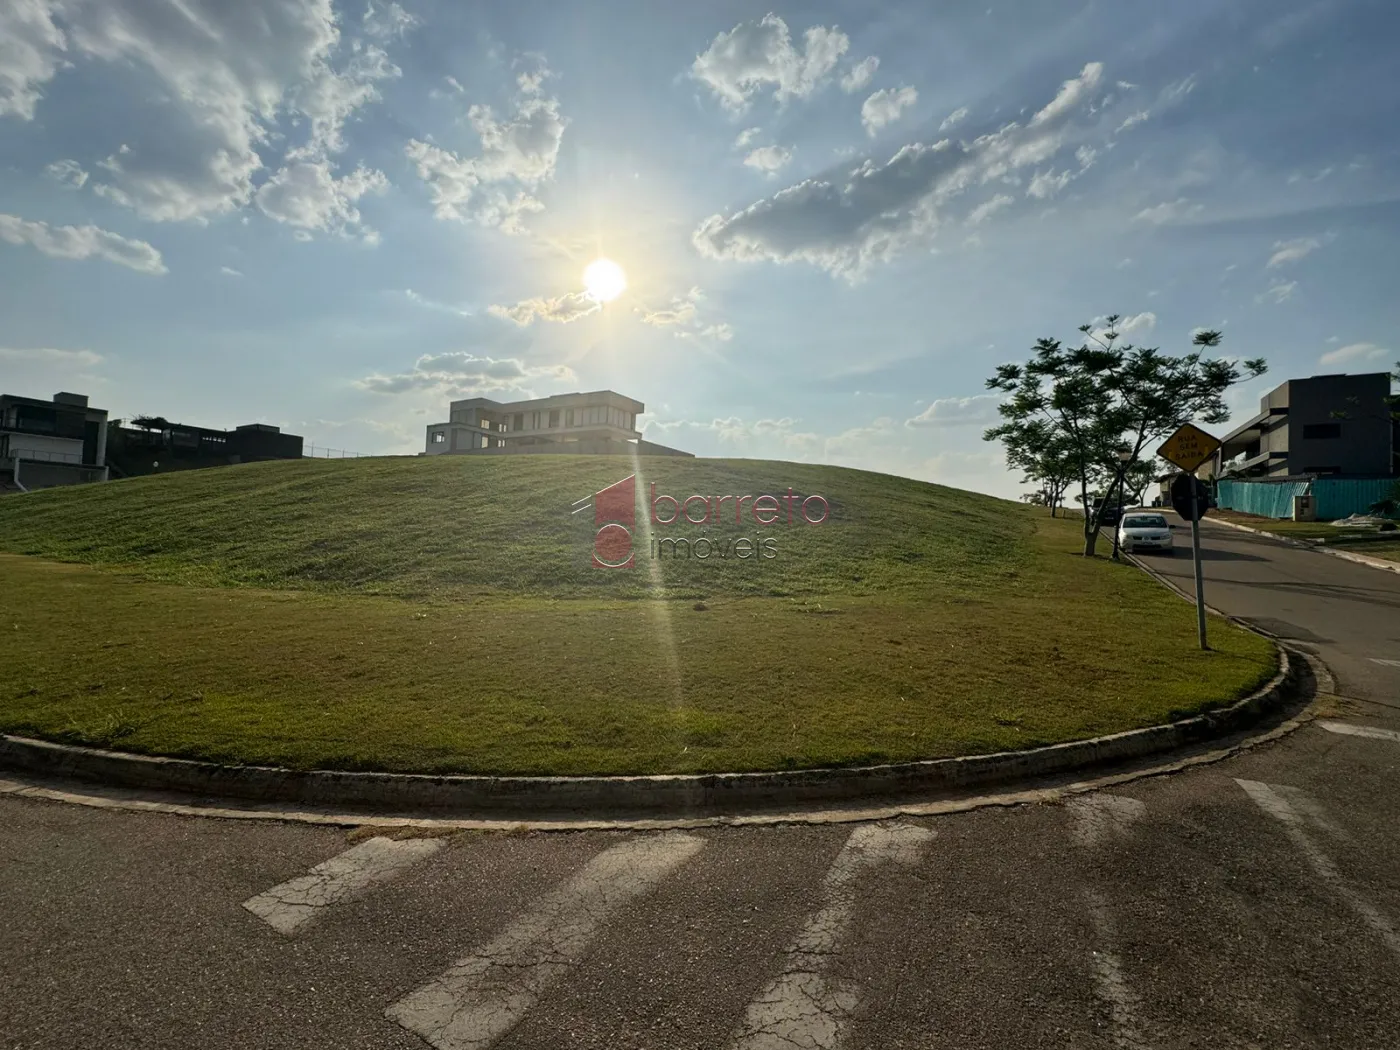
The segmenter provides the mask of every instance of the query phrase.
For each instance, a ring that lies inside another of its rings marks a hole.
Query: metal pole
[[[1198,639],[1201,650],[1208,650],[1206,627],[1206,617],[1203,593],[1203,575],[1202,570],[1199,523],[1200,511],[1198,504],[1198,486],[1196,480],[1192,478],[1191,488],[1192,530],[1192,546],[1197,614]]]

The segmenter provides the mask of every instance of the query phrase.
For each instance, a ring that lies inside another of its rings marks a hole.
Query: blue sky
[[[144,412],[209,426],[274,422],[321,445],[363,452],[415,452],[454,396],[520,397],[610,387],[647,403],[646,436],[700,453],[822,461],[897,473],[1010,496],[1021,488],[980,434],[996,414],[983,385],[995,366],[1106,312],[1129,316],[1132,341],[1184,353],[1197,325],[1223,329],[1225,354],[1267,357],[1271,375],[1231,394],[1241,420],[1254,412],[1259,393],[1291,375],[1385,369],[1396,359],[1400,233],[1400,79],[1393,75],[1400,11],[1385,0],[1179,2],[707,3],[378,0],[6,0],[0,7],[0,390],[38,395],[76,388],[120,417]],[[629,290],[603,306],[583,295],[582,268],[601,254],[625,268]]]

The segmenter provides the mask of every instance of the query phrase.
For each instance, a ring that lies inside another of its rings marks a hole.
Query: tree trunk
[[[1083,529],[1084,541],[1083,557],[1094,557],[1097,538],[1097,522],[1091,499],[1089,498],[1087,478],[1081,478],[1080,482],[1081,496],[1081,502],[1084,508],[1084,525]]]

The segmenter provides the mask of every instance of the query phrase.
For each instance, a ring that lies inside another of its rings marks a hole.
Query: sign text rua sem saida
[[[786,496],[760,495],[691,496],[681,499],[657,491],[657,483],[651,483],[648,501],[649,520],[654,527],[687,524],[695,526],[726,525],[732,512],[734,524],[742,526],[747,518],[756,526],[822,524],[830,519],[829,501],[821,495],[797,496],[789,486]],[[632,475],[574,504],[574,514],[593,508],[595,527],[592,563],[597,568],[619,569],[635,567],[633,540],[637,511],[636,475]],[[652,536],[649,553],[653,559],[718,559],[761,560],[777,557],[777,536],[701,537]]]

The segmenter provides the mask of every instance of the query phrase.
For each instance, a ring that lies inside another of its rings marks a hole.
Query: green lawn
[[[1330,522],[1314,522],[1271,519],[1225,510],[1211,511],[1211,516],[1288,538],[1309,541],[1324,541],[1329,548],[1351,551],[1383,559],[1400,561],[1400,533],[1385,534],[1372,529],[1338,528]]]
[[[772,769],[901,760],[1032,746],[1152,724],[1235,699],[1272,675],[1275,655],[1267,641],[1223,623],[1212,626],[1213,653],[1195,651],[1192,608],[1131,567],[1077,557],[1079,526],[1006,501],[864,472],[758,461],[642,461],[643,479],[673,494],[823,493],[832,502],[832,520],[820,526],[771,526],[779,556],[762,562],[667,562],[614,573],[589,566],[591,524],[569,519],[569,504],[625,474],[616,459],[459,458],[260,464],[111,483],[0,500],[0,564],[6,656],[0,663],[0,729],[138,751],[309,768],[579,774]]]

